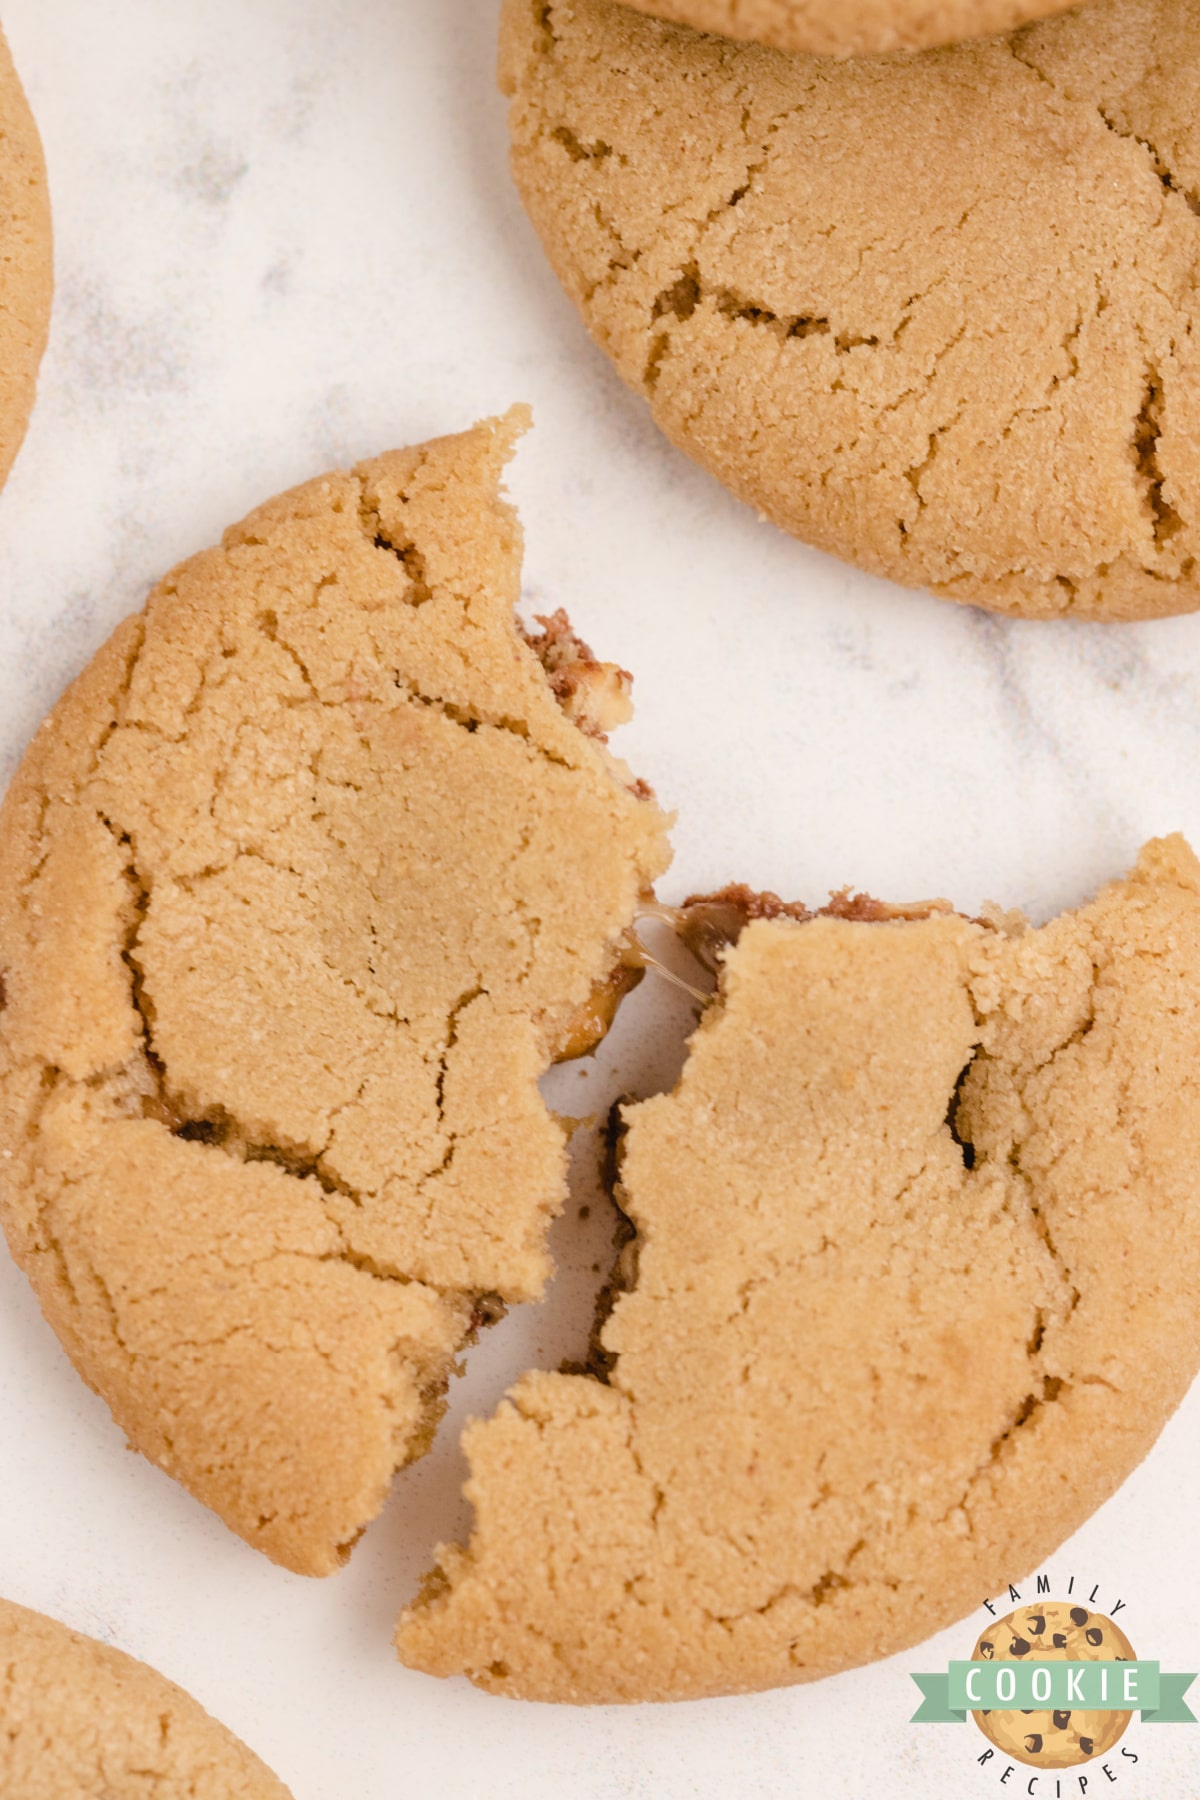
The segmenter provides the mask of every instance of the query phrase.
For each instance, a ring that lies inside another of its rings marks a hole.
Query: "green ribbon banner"
[[[1157,1661],[1079,1662],[1034,1659],[1005,1661],[951,1662],[945,1674],[913,1674],[924,1699],[910,1723],[964,1723],[969,1711],[1031,1711],[1038,1710],[1139,1711],[1143,1723],[1196,1723],[1196,1717],[1183,1698],[1197,1675],[1164,1673]]]

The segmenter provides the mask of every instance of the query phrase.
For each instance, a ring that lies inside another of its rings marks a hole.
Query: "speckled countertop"
[[[990,897],[1043,918],[1125,868],[1147,834],[1182,827],[1200,845],[1200,618],[1112,628],[1013,624],[894,589],[803,549],[760,522],[667,446],[585,336],[543,261],[506,178],[503,110],[493,84],[494,0],[5,0],[3,19],[45,138],[57,228],[57,295],[52,340],[30,436],[0,503],[0,777],[7,778],[43,711],[159,575],[268,495],[319,470],[531,400],[538,423],[511,475],[527,531],[527,598],[536,611],[563,604],[599,651],[635,671],[638,715],[616,746],[680,814],[667,897],[737,878],[811,900],[848,881],[894,899],[944,893],[969,908]],[[393,1800],[393,1796],[818,1796],[843,1800],[966,1800],[1000,1790],[975,1732],[908,1727],[917,1695],[906,1673],[969,1654],[976,1619],[902,1658],[807,1689],[679,1708],[574,1712],[506,1703],[401,1670],[389,1650],[390,1626],[439,1538],[460,1528],[455,1420],[490,1406],[529,1359],[552,1365],[587,1339],[591,1263],[605,1254],[603,1218],[557,1227],[563,1277],[545,1306],[509,1320],[474,1355],[435,1455],[397,1484],[391,1505],[338,1579],[308,1584],[263,1562],[123,1442],[65,1362],[21,1278],[0,1259],[0,1591],[117,1643],[171,1674],[248,1740],[305,1800]],[[1200,1658],[1199,1390],[1141,1469],[1048,1568],[1116,1601],[1139,1653],[1188,1669]],[[563,1107],[582,1113],[619,1088],[669,1072],[684,1014],[669,1007],[655,1042],[634,1006],[593,1076],[554,1077]],[[1200,1733],[1133,1726],[1116,1793],[1132,1800],[1193,1800],[1200,1787]]]

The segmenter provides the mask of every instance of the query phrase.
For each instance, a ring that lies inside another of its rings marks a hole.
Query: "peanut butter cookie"
[[[706,32],[765,43],[786,51],[842,56],[928,48],[1005,31],[1064,10],[1072,0],[626,0],[641,11]]]
[[[767,517],[808,542],[907,585],[1025,617],[1138,618],[1200,606],[1200,199],[1200,0],[1106,0],[1010,36],[921,54],[845,61],[797,56],[672,27],[610,0],[506,0],[502,23],[501,83],[510,95],[515,180],[556,271],[592,332],[671,440]]]
[[[141,1800],[152,1793],[156,1800],[289,1800],[288,1790],[240,1741],[208,1715],[194,1699],[145,1664],[32,1611],[0,1599],[0,1792],[14,1800]]]
[[[1081,910],[1034,930],[931,910],[926,918],[753,917],[723,965],[720,1000],[703,1019],[677,1091],[628,1109],[619,1201],[633,1223],[594,1375],[538,1372],[524,1377],[495,1417],[467,1432],[476,1527],[469,1548],[450,1548],[398,1630],[400,1655],[411,1666],[518,1697],[582,1703],[684,1699],[804,1681],[896,1652],[928,1636],[1048,1555],[1144,1457],[1200,1366],[1200,869],[1179,838],[1147,845],[1134,872]]]
[[[44,160],[39,134],[13,63],[6,39],[0,31],[0,485],[5,480],[23,440],[35,397],[37,374],[48,335],[53,282],[51,221]]]
[[[94,660],[36,735],[0,815],[0,1218],[52,1327],[133,1443],[269,1556],[304,1574],[331,1572],[382,1504],[393,1472],[428,1447],[457,1353],[498,1306],[538,1295],[550,1270],[544,1233],[565,1195],[565,1138],[536,1087],[548,1063],[602,1033],[622,936],[640,895],[666,864],[665,816],[606,749],[600,727],[627,712],[627,676],[595,661],[557,619],[530,640],[516,626],[520,531],[497,486],[523,415],[317,480],[267,504],[167,578]]]

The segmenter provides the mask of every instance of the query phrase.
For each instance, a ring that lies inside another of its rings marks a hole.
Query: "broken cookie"
[[[805,1681],[891,1654],[927,1637],[1042,1560],[1092,1513],[1147,1452],[1200,1366],[1200,869],[1182,838],[1148,844],[1134,871],[1081,910],[1033,930],[1008,917],[986,924],[937,909],[841,908],[842,916],[799,917],[730,889],[709,908],[733,946],[676,1091],[627,1108],[618,1201],[633,1225],[592,1374],[528,1374],[493,1418],[467,1430],[475,1524],[470,1546],[450,1548],[398,1630],[399,1655],[409,1666],[527,1699],[597,1703],[684,1699]]]
[[[497,486],[525,414],[504,420],[316,480],[267,504],[169,577],[102,650],[36,735],[0,814],[0,1213],[11,1246],[71,1358],[135,1445],[270,1557],[303,1574],[331,1572],[382,1504],[393,1472],[428,1448],[456,1357],[484,1319],[540,1292],[549,1272],[545,1230],[565,1197],[565,1136],[536,1087],[554,1058],[589,1047],[611,1015],[623,934],[640,896],[668,862],[665,816],[602,741],[628,684],[553,619],[531,639],[517,627],[520,531]]]
[[[152,1794],[156,1800],[289,1800],[288,1790],[235,1736],[209,1716],[195,1700],[147,1665],[35,1612],[0,1599],[0,1656],[3,1729],[0,1733],[0,1793],[17,1800],[121,1800]]]

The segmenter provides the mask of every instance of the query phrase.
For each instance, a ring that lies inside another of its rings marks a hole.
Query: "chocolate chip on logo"
[[[1079,1740],[1080,1749],[1085,1756],[1091,1756],[1093,1752],[1094,1742],[1091,1737],[1081,1736]]]
[[[1044,1616],[1039,1615],[1028,1619],[1028,1629],[1032,1635],[1041,1635],[1045,1629],[1045,1620]]]
[[[1027,1640],[1022,1638],[1014,1638],[1010,1647],[1011,1655],[1018,1658],[1023,1657],[1029,1653],[1031,1646]]]
[[[994,1645],[989,1641],[982,1641],[979,1646],[981,1657],[989,1660],[993,1658],[995,1654]]]
[[[1103,1641],[1103,1631],[1097,1628],[1089,1628],[1085,1634],[1087,1642],[1094,1647],[1100,1645]]]
[[[1087,1610],[1080,1607],[1073,1607],[1070,1615],[1073,1622],[1076,1626],[1085,1626],[1090,1615]]]
[[[1024,1741],[1025,1747],[1028,1752],[1032,1754],[1037,1754],[1042,1750],[1043,1744],[1043,1739],[1041,1734],[1034,1734],[1026,1735]]]
[[[1067,1644],[1067,1639],[1065,1634],[1055,1632],[1052,1641],[1055,1648],[1065,1648]]]
[[[1052,1720],[1053,1724],[1056,1729],[1065,1730],[1069,1726],[1071,1715],[1070,1710],[1059,1710],[1052,1713]]]

